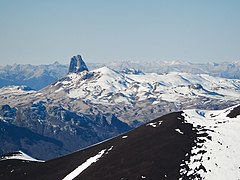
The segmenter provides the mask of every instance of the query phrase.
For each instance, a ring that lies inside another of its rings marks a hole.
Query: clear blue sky
[[[240,59],[240,0],[84,0],[0,0],[0,64],[26,63],[37,64],[47,64],[52,63],[56,60],[67,65],[71,56],[77,54],[82,54],[85,60],[93,62],[124,60],[179,60],[193,62],[203,62],[212,61],[216,62],[225,61],[232,61]]]

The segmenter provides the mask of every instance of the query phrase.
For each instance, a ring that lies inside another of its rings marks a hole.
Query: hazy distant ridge
[[[124,71],[124,69],[129,68],[140,70],[147,73],[158,73],[181,72],[185,72],[195,74],[208,74],[212,76],[219,77],[234,79],[240,79],[240,61],[229,62],[215,63],[206,63],[198,64],[186,62],[176,61],[159,61],[155,62],[151,61],[120,61],[122,62],[100,63],[87,63],[90,70],[101,67],[106,66],[118,71]],[[12,65],[0,66],[0,87],[11,85],[25,85],[37,90],[41,89],[52,83],[67,74],[69,66],[65,65],[55,62],[55,63],[47,65],[16,64]]]

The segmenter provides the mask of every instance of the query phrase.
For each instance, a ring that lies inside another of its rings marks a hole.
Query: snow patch
[[[8,155],[5,156],[0,159],[0,161],[12,159],[21,160],[28,161],[32,161],[43,162],[45,161],[34,159],[36,158],[33,158],[21,151],[19,151],[17,152],[12,154],[8,156]]]
[[[73,180],[75,178],[91,165],[96,162],[106,153],[106,154],[110,151],[112,150],[113,146],[112,146],[108,149],[101,150],[101,151],[96,155],[92,157],[91,157],[82,164],[79,166],[73,171],[69,174],[62,179],[64,180]]]
[[[181,134],[185,134],[179,129],[175,129],[175,131]]]
[[[160,122],[155,122],[149,123],[145,126],[150,126],[154,128],[159,127],[157,126],[161,125],[162,121],[158,121]]]

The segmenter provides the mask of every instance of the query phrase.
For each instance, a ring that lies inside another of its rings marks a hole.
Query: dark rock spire
[[[69,73],[76,73],[81,72],[86,70],[87,72],[88,70],[88,69],[85,63],[80,55],[75,55],[77,56],[73,56],[71,59],[69,69]]]

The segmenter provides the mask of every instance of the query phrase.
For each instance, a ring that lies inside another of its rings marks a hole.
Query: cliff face
[[[88,71],[88,68],[80,55],[75,55],[77,56],[73,56],[71,59],[69,69],[69,73],[76,73],[84,71]]]
[[[49,106],[44,103],[41,102],[27,106],[13,108],[8,105],[0,106],[0,141],[3,146],[0,147],[0,154],[4,154],[13,151],[22,150],[36,158],[46,160],[78,150],[125,132],[131,129],[128,125],[122,122],[112,114],[105,114],[91,115],[76,113],[63,108],[59,106]]]

